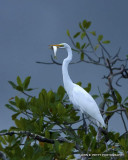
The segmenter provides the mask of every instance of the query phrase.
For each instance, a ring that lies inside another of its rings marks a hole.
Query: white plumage
[[[95,101],[90,94],[86,92],[83,88],[76,84],[72,82],[68,73],[68,66],[72,59],[72,52],[71,48],[68,44],[64,43],[60,43],[62,44],[54,45],[50,45],[53,46],[54,54],[55,55],[57,51],[57,48],[64,48],[66,49],[68,53],[68,57],[64,59],[62,67],[62,71],[64,87],[69,97],[69,99],[74,106],[78,108],[81,112],[89,115],[98,126],[105,127],[105,124],[98,107]]]

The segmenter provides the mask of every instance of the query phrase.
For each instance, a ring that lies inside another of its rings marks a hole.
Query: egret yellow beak
[[[51,49],[54,45],[55,46],[58,48],[61,47],[61,44],[55,44],[53,45],[49,45]]]

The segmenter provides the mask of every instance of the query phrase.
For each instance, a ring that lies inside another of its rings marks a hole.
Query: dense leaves
[[[79,126],[76,131],[71,126],[76,123],[80,120],[80,116],[77,115],[78,111],[75,111],[72,106],[69,102],[67,98],[66,92],[62,86],[60,86],[57,91],[58,92],[48,91],[48,92],[43,88],[37,97],[32,97],[27,94],[27,98],[20,98],[16,95],[14,100],[9,101],[9,104],[6,104],[6,107],[14,112],[12,119],[15,123],[15,127],[11,126],[9,130],[2,130],[0,133],[5,136],[0,136],[0,150],[4,152],[7,157],[15,159],[33,159],[33,160],[37,159],[41,160],[42,159],[47,159],[51,160],[54,158],[61,160],[68,159],[73,159],[75,155],[75,151],[76,149],[84,154],[88,153],[89,154],[109,153],[113,150],[112,147],[117,144],[123,149],[121,150],[127,150],[127,146],[125,143],[125,137],[118,138],[121,136],[117,133],[109,132],[107,138],[111,141],[112,145],[109,144],[108,149],[104,143],[105,139],[104,135],[100,140],[100,143],[97,142],[97,132],[94,126],[90,125],[86,134],[84,129],[82,125]],[[28,88],[28,85],[30,81],[30,78],[26,78],[23,85],[22,81],[21,81],[20,77],[17,77],[17,81],[18,85],[24,88]],[[46,140],[43,143],[40,139],[39,141],[38,137],[39,136],[44,137],[49,140],[55,140],[55,142],[50,142]],[[67,140],[64,142],[58,141],[59,137],[62,136],[62,132]],[[116,110],[117,106],[110,106],[107,110],[108,111]],[[91,88],[90,82],[85,89],[88,92],[90,92]],[[117,99],[121,102],[120,94],[116,91]],[[116,146],[114,153],[118,153],[119,148]],[[14,134],[6,135],[7,131],[8,133],[12,133],[13,131],[17,133],[16,135]],[[104,94],[104,98],[109,98],[109,94]],[[35,138],[31,134],[39,135]],[[128,98],[124,99],[124,104],[128,99]],[[76,83],[81,86],[81,82]],[[113,113],[105,113],[110,115]],[[19,134],[23,132],[25,134]],[[11,85],[14,83],[12,81]],[[70,142],[69,144],[68,139]]]

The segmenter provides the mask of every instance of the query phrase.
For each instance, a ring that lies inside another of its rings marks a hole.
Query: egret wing
[[[104,126],[104,121],[102,117],[98,107],[95,101],[90,94],[85,91],[84,89],[79,86],[75,84],[72,91],[72,96],[70,98],[72,99],[70,99],[73,104],[78,108],[80,109],[82,113],[86,113],[90,115],[91,117],[95,119],[99,122]]]

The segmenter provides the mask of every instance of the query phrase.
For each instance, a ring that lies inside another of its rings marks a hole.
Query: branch
[[[52,62],[43,62],[37,61],[36,63],[49,65],[50,64],[55,64]]]
[[[28,131],[12,131],[10,132],[0,133],[0,136],[9,135],[9,136],[16,135],[22,135],[29,136],[34,139],[39,141],[40,142],[44,142],[52,144],[56,143],[55,142],[55,141],[59,141],[60,143],[65,142],[69,143],[73,143],[73,142],[68,140],[68,139],[61,137],[60,137],[56,139],[49,139],[44,137],[37,134],[32,133]]]
[[[95,51],[93,47],[92,43],[87,33],[88,32],[84,32],[86,33],[86,38],[87,36],[88,42],[89,42],[91,47],[93,51]]]
[[[105,48],[101,43],[100,41],[99,43],[101,47],[101,49],[102,47],[104,51],[105,51],[109,58],[111,57],[107,50]]]
[[[117,52],[113,58],[114,59],[119,56],[119,55],[121,48],[122,47],[120,47]]]
[[[124,108],[120,109],[118,109],[111,111],[106,111],[101,114],[111,113],[114,113],[120,111],[124,111],[125,113],[126,109]],[[102,110],[101,109],[101,111],[102,111]]]
[[[33,98],[34,97],[30,95],[23,91],[22,92],[23,94],[29,97]]]
[[[128,131],[126,125],[122,112],[121,113],[120,112],[121,118],[123,122],[124,127],[126,132]],[[121,107],[120,105],[121,109],[124,109],[121,104]],[[125,113],[126,113],[126,109],[125,109]]]
[[[124,118],[122,113],[121,111],[121,115],[120,113],[122,121],[126,132],[128,131],[126,126]]]

